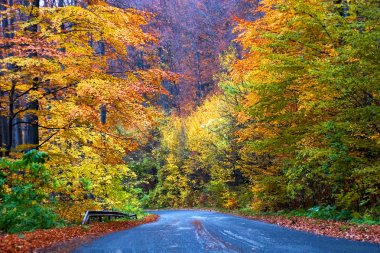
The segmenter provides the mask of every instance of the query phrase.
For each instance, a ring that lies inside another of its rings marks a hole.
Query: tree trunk
[[[9,98],[7,122],[7,131],[8,137],[5,149],[5,156],[9,156],[12,148],[13,140],[13,129],[14,109],[14,99],[16,84],[13,80],[11,89],[9,93]]]
[[[5,114],[7,115],[0,115],[0,149],[1,149],[0,153],[0,157],[7,156],[8,151],[7,153],[6,149],[8,145],[9,141],[9,121],[7,117],[8,113]],[[9,25],[9,20],[7,16],[7,14],[3,14],[2,16],[1,14],[2,22],[1,20],[2,33],[2,37],[7,39],[9,35],[8,31]],[[7,0],[0,0],[0,10],[2,11],[6,11],[7,9],[7,4],[8,6]],[[0,97],[4,98],[7,96],[7,92],[3,91],[0,88]],[[8,56],[6,55],[1,55],[1,58],[6,57]],[[7,108],[1,108],[6,112],[7,112]],[[2,76],[3,74],[4,73],[0,73]],[[5,149],[5,151],[2,150]],[[7,67],[9,66],[4,66]]]
[[[100,114],[101,122],[102,124],[106,124],[107,112],[106,106],[105,105],[101,105],[100,110]]]
[[[107,113],[107,109],[105,105],[104,104],[100,106],[100,120],[102,124],[106,124]],[[105,54],[105,45],[103,41],[101,39],[98,43],[98,47],[99,55],[104,56]]]
[[[23,144],[23,135],[22,130],[23,132],[22,126],[20,122],[22,121],[19,117],[15,118],[14,123],[15,124],[13,128],[13,145],[12,145],[15,149],[18,146]]]
[[[2,115],[0,115],[0,157],[2,157],[4,156],[3,149],[5,146],[6,141],[5,138],[5,127],[6,129],[5,117]],[[0,11],[2,11],[6,10],[5,3],[6,5],[6,0],[0,0]],[[2,20],[1,25],[3,32],[7,25],[7,19],[4,19],[2,15],[1,16]],[[4,95],[4,94],[0,86],[0,97],[1,99]],[[2,35],[4,38],[4,31]],[[2,58],[3,56],[1,55],[0,57]],[[3,74],[1,73],[0,73],[1,75]]]
[[[38,100],[35,100],[31,101],[26,104],[26,108],[33,111],[33,113],[27,113],[25,116],[25,123],[26,121],[24,136],[24,144],[29,144],[34,148],[38,148],[39,141],[38,124],[38,116],[36,115],[39,108],[39,104]],[[31,32],[37,33],[38,29],[38,25],[32,25],[27,29]],[[38,89],[39,83],[39,77],[38,79],[37,77],[33,79],[33,85],[35,89]],[[32,4],[32,8],[39,8],[39,0],[33,0]],[[32,53],[28,56],[31,57],[36,57],[37,55],[36,53]]]

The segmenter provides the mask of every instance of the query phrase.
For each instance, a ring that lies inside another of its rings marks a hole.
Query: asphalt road
[[[283,253],[291,252],[298,253],[373,253],[380,252],[380,245],[330,238],[292,230],[273,225],[224,214],[204,211],[159,211],[153,212],[160,215],[159,222],[147,224],[132,229],[111,234],[83,246],[75,251],[75,253],[154,253],[197,253],[210,252],[227,253],[248,252]]]

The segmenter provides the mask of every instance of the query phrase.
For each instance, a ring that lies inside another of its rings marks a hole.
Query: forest
[[[147,208],[203,208],[248,214],[286,214],[380,225],[380,6],[377,0],[219,0],[0,0],[0,230],[10,233],[63,226],[81,221],[86,210],[117,210],[142,214]]]

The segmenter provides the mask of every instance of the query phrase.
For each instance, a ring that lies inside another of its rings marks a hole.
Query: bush
[[[11,161],[7,159],[0,159],[0,230],[10,233],[15,233],[34,230],[39,228],[44,229],[50,228],[62,224],[57,215],[43,204],[48,202],[48,190],[53,182],[53,179],[43,164],[48,159],[47,154],[33,150],[24,155],[21,160]]]
[[[327,206],[317,206],[309,209],[307,213],[307,217],[312,218],[324,219],[339,220],[348,220],[352,219],[352,212],[348,210],[337,210],[335,206],[331,206],[329,205]]]
[[[52,210],[45,207],[37,204],[33,205],[21,205],[15,202],[11,201],[1,205],[0,208],[1,213],[0,218],[0,229],[8,233],[17,233],[25,231],[32,231],[38,229],[46,229],[58,226],[63,224],[58,217]]]

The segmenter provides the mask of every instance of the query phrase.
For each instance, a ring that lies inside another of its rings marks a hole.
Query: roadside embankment
[[[37,230],[33,232],[27,232],[23,234],[10,234],[0,235],[0,253],[29,253],[34,252],[39,253],[50,252],[63,253],[70,252],[81,245],[97,238],[113,232],[130,229],[140,225],[157,221],[159,217],[158,215],[149,215],[139,220],[116,221],[101,223],[95,223],[88,225],[79,225],[62,228],[58,228],[45,230]]]

